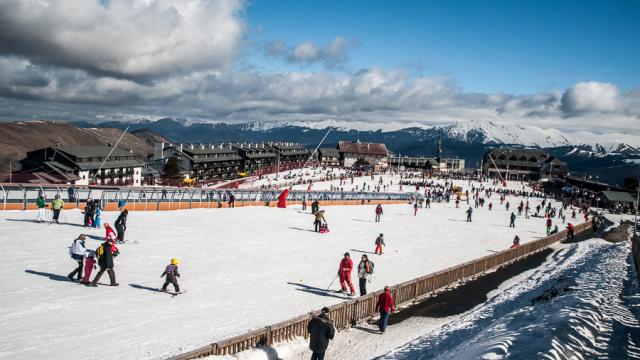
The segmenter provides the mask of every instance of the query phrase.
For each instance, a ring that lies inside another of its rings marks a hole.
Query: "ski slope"
[[[130,213],[126,238],[138,242],[119,245],[121,253],[115,260],[115,273],[120,286],[90,288],[67,281],[66,276],[75,266],[66,249],[79,234],[88,233],[87,248],[96,249],[105,231],[81,228],[82,214],[77,210],[64,211],[61,218],[63,225],[33,223],[35,211],[8,211],[0,213],[2,260],[0,264],[0,280],[4,285],[0,292],[0,359],[64,359],[90,357],[96,359],[160,359],[196,348],[206,344],[287,319],[320,307],[340,302],[342,298],[324,291],[335,276],[343,252],[350,251],[356,265],[362,252],[372,253],[374,237],[383,232],[388,246],[382,256],[370,255],[376,264],[376,274],[369,288],[374,290],[414,278],[509,247],[516,233],[525,242],[544,236],[544,218],[517,219],[515,229],[507,227],[509,213],[503,207],[475,210],[473,223],[465,222],[465,207],[458,208],[452,203],[432,204],[432,209],[420,209],[415,217],[409,204],[384,206],[382,223],[373,222],[375,205],[326,207],[326,216],[332,233],[322,235],[311,232],[313,216],[296,206],[285,209],[253,207]],[[181,286],[189,292],[176,297],[152,291],[163,284],[160,275],[172,256],[180,259]],[[118,213],[106,212],[103,221],[114,221]],[[108,284],[106,273],[100,281]],[[521,199],[508,198],[514,204]]]

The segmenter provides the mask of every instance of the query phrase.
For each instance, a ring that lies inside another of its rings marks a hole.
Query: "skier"
[[[328,316],[329,310],[327,307],[323,307],[321,311],[320,315],[312,317],[307,326],[310,339],[309,348],[312,352],[311,360],[323,360],[327,348],[330,340],[334,338],[335,332],[335,328],[332,321]]]
[[[74,240],[72,244],[69,248],[69,253],[72,259],[78,263],[78,267],[70,273],[66,276],[73,282],[74,275],[78,274],[77,275],[78,282],[82,277],[83,260],[86,251],[85,244],[86,237],[83,233],[78,238]]]
[[[314,225],[314,231],[316,232],[320,232],[321,225],[323,224],[323,220],[325,224],[326,223],[326,219],[324,216],[324,210],[318,210],[320,211],[316,211],[314,215],[315,216]]]
[[[358,265],[358,272],[359,284],[360,296],[363,296],[367,294],[366,288],[366,284],[370,279],[374,266],[372,262],[368,260],[368,256],[365,254],[363,254],[360,262]]]
[[[376,247],[374,253],[380,255],[382,255],[383,251],[383,246],[387,246],[386,245],[384,241],[383,233],[380,233],[379,237],[376,238],[375,243]]]
[[[473,209],[472,207],[469,207],[466,212],[467,214],[467,222],[471,222],[472,221],[472,217]]]
[[[177,281],[177,277],[181,277],[178,271],[178,258],[172,258],[169,265],[168,264],[161,276],[162,277],[166,276],[165,281],[162,287],[162,291],[167,291],[167,288],[170,283],[173,284],[174,289],[175,293],[179,293],[180,289]]]
[[[513,240],[513,243],[511,247],[509,248],[514,249],[515,249],[519,248],[520,244],[520,239],[518,235],[516,235]]]
[[[514,212],[512,212],[510,218],[510,222],[509,227],[515,227],[515,222],[516,216]]]
[[[347,284],[350,291],[350,296],[355,295],[355,290],[353,285],[351,281],[351,272],[353,268],[353,262],[350,258],[350,255],[347,251],[340,263],[340,267],[338,273],[340,281],[341,288],[340,292],[345,293],[347,292]]]
[[[549,235],[551,230],[552,224],[552,220],[551,218],[547,218],[546,224],[547,234],[548,235]]]
[[[58,224],[59,224],[59,217],[60,213],[64,206],[64,202],[60,197],[59,195],[55,195],[55,197],[53,201],[52,202],[51,207],[53,211],[53,217],[52,221]]]
[[[95,252],[90,250],[86,251],[86,256],[84,266],[84,274],[82,282],[83,285],[90,285],[90,282],[89,282],[92,271],[92,270],[96,268]]]
[[[100,266],[100,270],[96,275],[91,284],[91,286],[96,287],[100,278],[105,271],[108,273],[110,281],[110,286],[117,286],[119,285],[116,280],[114,269],[113,254],[113,248],[116,246],[110,241],[105,241],[96,251],[96,255],[98,259],[98,265]]]
[[[115,232],[109,223],[104,223],[104,227],[106,232],[105,235],[105,241],[115,243],[117,238]]]
[[[124,209],[120,214],[115,223],[115,225],[117,232],[117,243],[124,243],[124,236],[126,229],[126,225],[128,213],[128,210]]]
[[[102,212],[103,212],[100,206],[98,204],[96,207],[95,219],[94,224],[94,228],[99,229],[101,226],[101,222]]]
[[[42,194],[39,194],[37,200],[36,199],[36,204],[38,208],[37,217],[36,221],[39,222],[44,222],[45,212],[46,206],[46,202]]]
[[[390,289],[389,285],[384,287],[384,292],[379,295],[378,300],[376,304],[375,310],[380,312],[380,317],[378,325],[380,332],[384,333],[386,330],[389,314],[395,310],[393,299],[390,293]]]
[[[378,204],[375,210],[375,222],[380,222],[381,215],[383,214],[383,210],[381,204]]]
[[[417,201],[416,201],[413,206],[414,212],[414,216],[416,216],[418,208],[418,204]]]

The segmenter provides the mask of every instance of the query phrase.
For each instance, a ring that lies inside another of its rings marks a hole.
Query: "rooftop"
[[[74,146],[72,147],[53,147],[53,149],[59,150],[65,153],[73,156],[77,158],[90,157],[106,157],[112,149],[111,157],[118,156],[134,156],[130,152],[122,149],[105,146]]]
[[[340,141],[338,145],[339,151],[345,153],[350,153],[372,155],[388,156],[388,151],[385,144],[375,143],[366,143],[346,141]]]

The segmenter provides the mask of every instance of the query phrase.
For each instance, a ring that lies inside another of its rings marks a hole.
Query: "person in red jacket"
[[[380,222],[381,216],[383,214],[383,210],[381,204],[378,204],[375,210],[375,222]]]
[[[105,231],[106,229],[105,240],[108,242],[115,243],[115,242],[117,238],[116,234],[112,227],[111,227],[109,223],[105,223],[104,225]]]
[[[386,329],[389,315],[391,312],[395,311],[395,306],[391,295],[389,286],[385,286],[383,293],[379,295],[378,300],[376,304],[376,311],[379,311],[380,317],[378,324],[380,332],[384,333]]]
[[[340,281],[341,288],[340,292],[347,292],[347,284],[350,291],[350,296],[355,296],[355,289],[352,283],[351,278],[351,272],[353,268],[353,262],[350,258],[350,255],[347,251],[340,263],[340,267],[338,273]]]

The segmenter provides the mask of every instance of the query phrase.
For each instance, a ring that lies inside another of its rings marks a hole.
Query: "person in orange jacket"
[[[380,332],[384,333],[386,330],[388,319],[390,313],[395,311],[395,307],[393,299],[390,293],[390,287],[385,285],[383,293],[379,295],[375,310],[380,312],[380,318],[378,324]]]

